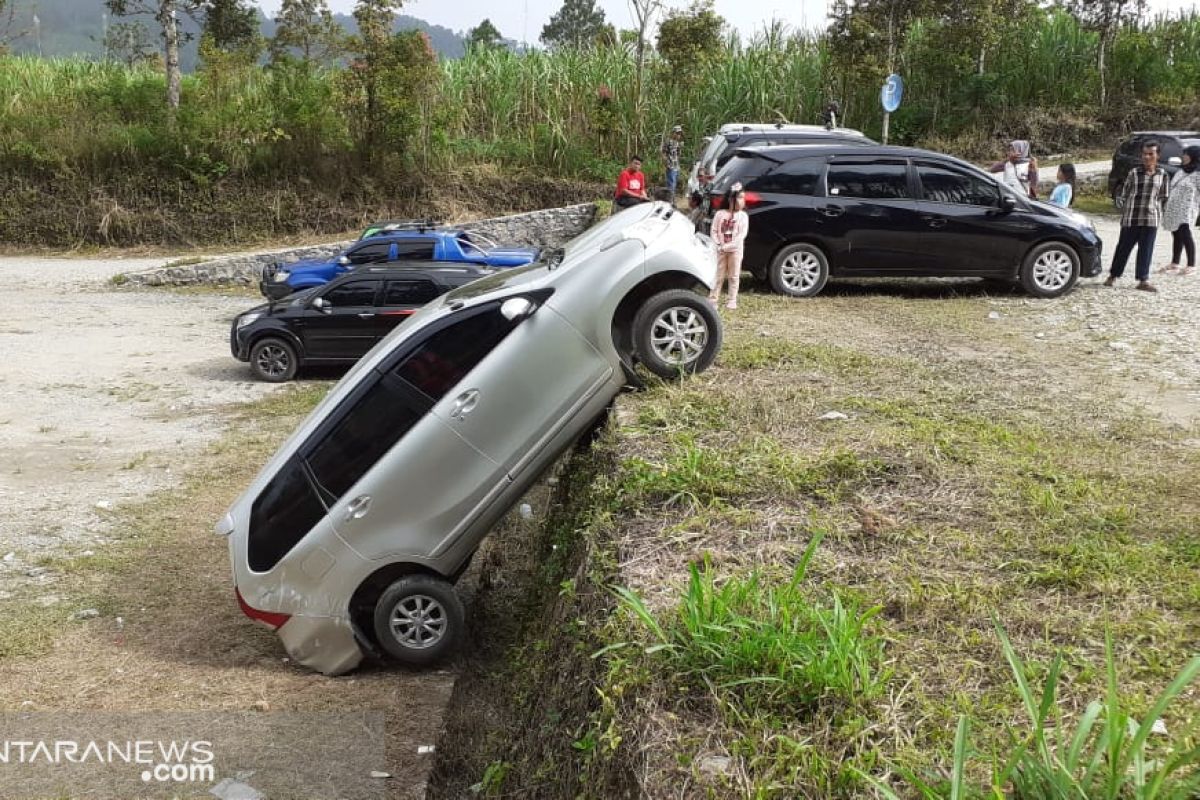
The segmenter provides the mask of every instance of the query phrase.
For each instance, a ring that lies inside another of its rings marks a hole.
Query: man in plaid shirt
[[[1151,292],[1158,290],[1149,283],[1150,266],[1157,230],[1160,225],[1169,193],[1169,177],[1158,165],[1159,143],[1151,141],[1143,144],[1141,155],[1141,166],[1129,172],[1116,198],[1122,210],[1120,236],[1114,254],[1109,276],[1103,285],[1111,287],[1123,273],[1130,254],[1136,245],[1138,251],[1135,276],[1138,282],[1136,289]]]

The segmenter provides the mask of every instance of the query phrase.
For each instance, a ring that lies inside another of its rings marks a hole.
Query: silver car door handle
[[[356,315],[362,319],[367,319],[371,318],[375,316],[375,312],[361,312]]]
[[[480,394],[478,390],[472,389],[459,395],[454,401],[451,409],[450,416],[453,419],[462,419],[472,412],[478,404]]]
[[[371,497],[368,495],[360,495],[347,504],[345,511],[345,520],[349,521],[362,518],[368,513],[371,503]]]

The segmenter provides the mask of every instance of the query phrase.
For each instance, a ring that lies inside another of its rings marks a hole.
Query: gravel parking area
[[[1174,423],[1189,426],[1200,418],[1200,273],[1187,276],[1157,274],[1170,258],[1170,234],[1159,231],[1150,281],[1160,290],[1155,294],[1135,290],[1133,258],[1115,288],[1103,287],[1120,229],[1117,217],[1094,217],[1097,228],[1104,241],[1104,274],[1084,281],[1068,296],[1050,302],[1017,297],[990,300],[1000,318],[994,321],[1037,340],[1055,353],[1048,357],[1063,358],[1088,367],[1097,384],[1113,384],[1132,401]]]
[[[228,354],[228,319],[254,301],[241,297],[122,290],[107,283],[115,273],[158,266],[163,259],[57,259],[0,257],[0,279],[5,287],[5,313],[0,319],[0,481],[0,593],[22,580],[45,579],[36,562],[41,555],[77,554],[103,547],[110,537],[121,535],[109,527],[111,509],[173,484],[188,470],[188,458],[222,431],[216,412],[229,404],[261,397],[275,387],[255,382]]]

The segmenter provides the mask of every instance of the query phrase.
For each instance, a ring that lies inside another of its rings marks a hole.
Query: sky
[[[542,27],[561,6],[563,0],[505,0],[498,5],[494,0],[406,0],[401,12],[463,33],[486,17],[490,19],[504,37],[533,44],[537,42]],[[715,10],[747,38],[775,18],[794,28],[822,28],[826,21],[826,0],[715,0]],[[619,28],[633,28],[632,16],[627,0],[597,0],[608,20]],[[1196,0],[1148,0],[1151,13],[1196,5]],[[330,7],[336,12],[350,13],[355,0],[329,0]],[[279,0],[260,0],[260,4],[268,14],[273,14],[279,4]],[[665,0],[668,8],[686,8],[691,0]]]

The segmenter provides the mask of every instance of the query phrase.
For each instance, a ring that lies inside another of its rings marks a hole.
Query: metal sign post
[[[884,145],[888,144],[890,115],[899,107],[903,93],[903,81],[897,73],[891,73],[883,85],[881,92],[881,104],[884,111],[882,131],[882,140]]]

